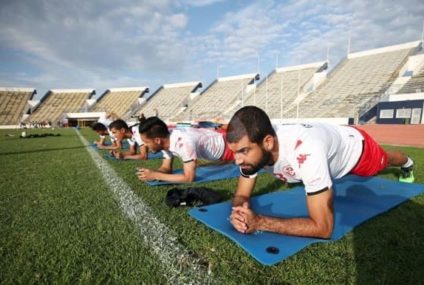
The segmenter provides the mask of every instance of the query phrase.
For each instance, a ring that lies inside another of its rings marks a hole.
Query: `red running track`
[[[424,148],[424,125],[400,125],[378,124],[371,124],[367,125],[361,125],[355,126],[364,130],[374,138],[378,143],[382,144],[404,146],[410,146]]]

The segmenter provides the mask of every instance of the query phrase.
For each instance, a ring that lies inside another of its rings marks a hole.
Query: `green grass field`
[[[131,221],[123,214],[119,204],[109,189],[74,129],[50,130],[30,130],[34,133],[52,132],[62,134],[57,137],[20,139],[18,130],[0,130],[0,284],[68,283],[99,284],[111,283],[166,284],[165,271],[157,257],[145,243]],[[168,187],[150,188],[136,179],[134,172],[136,167],[143,164],[149,167],[159,167],[160,160],[144,162],[132,162],[108,161],[118,174],[153,211],[154,215],[164,224],[177,234],[178,241],[211,270],[215,279],[224,284],[411,284],[423,283],[424,278],[424,195],[415,198],[385,214],[365,223],[339,241],[312,245],[275,266],[267,267],[261,265],[228,239],[197,222],[187,215],[187,208],[169,209],[163,201]],[[400,148],[413,157],[416,163],[416,182],[424,184],[424,149],[410,148]],[[270,175],[261,175],[254,194],[271,192],[284,187]],[[237,179],[209,183],[204,185],[218,190],[230,199],[235,189]],[[380,175],[389,179],[397,179],[397,169],[389,169]],[[97,137],[88,129],[82,129],[82,133],[90,142]]]

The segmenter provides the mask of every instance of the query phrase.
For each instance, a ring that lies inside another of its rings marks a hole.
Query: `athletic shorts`
[[[234,159],[234,154],[230,149],[228,145],[228,143],[226,137],[226,130],[220,129],[215,130],[221,134],[222,134],[224,140],[225,146],[225,148],[223,154],[220,159],[222,161],[233,161]]]
[[[375,175],[387,167],[388,163],[387,154],[383,148],[368,134],[364,131],[360,129],[356,128],[362,135],[364,139],[363,142],[363,148],[361,156],[356,165],[352,170],[351,173],[360,176],[371,176]]]

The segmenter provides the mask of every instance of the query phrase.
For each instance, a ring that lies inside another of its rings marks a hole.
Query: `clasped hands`
[[[232,208],[232,212],[230,217],[230,221],[236,230],[242,233],[251,233],[255,232],[258,228],[259,216],[254,213],[249,207],[249,206],[248,202],[244,202],[241,206],[235,206]]]
[[[117,159],[124,159],[124,156],[122,152],[118,151],[111,150],[110,153],[110,155],[116,158]]]
[[[137,168],[136,174],[139,180],[144,181],[155,180],[155,173],[157,172],[146,168]]]

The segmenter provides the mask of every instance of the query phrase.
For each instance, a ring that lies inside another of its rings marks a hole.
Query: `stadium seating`
[[[237,100],[248,94],[246,87],[259,78],[259,74],[249,74],[245,75],[235,76],[219,78],[210,85],[198,96],[191,101],[185,111],[172,118],[173,121],[192,120],[192,119],[203,120],[210,120],[222,116],[234,103]]]
[[[94,94],[94,90],[90,89],[65,89],[63,90],[52,90],[48,91],[46,95],[42,98],[40,104],[33,110],[31,115],[26,119],[26,122],[34,122],[49,121],[55,126],[64,115],[66,113],[75,112],[79,112],[85,107],[87,98],[88,100]]]
[[[119,88],[109,89],[104,92],[98,99],[96,104],[91,108],[90,112],[113,112],[123,119],[128,119],[131,114],[135,109],[139,107],[138,99],[144,96],[149,90],[148,88],[144,87],[135,87],[133,88]]]
[[[317,63],[282,68],[277,68],[264,79],[251,94],[232,111],[233,113],[243,105],[254,105],[261,108],[266,111],[270,118],[280,118],[285,117],[285,110],[289,109],[299,94],[308,92],[306,84],[311,81],[314,74],[318,71],[324,70],[328,65],[324,62]]]
[[[368,101],[382,94],[390,85],[397,76],[400,69],[407,59],[408,56],[412,54],[417,50],[419,43],[414,42],[401,45],[349,54],[331,73],[326,81],[314,92],[305,97],[299,104],[299,110],[294,108],[288,112],[287,116],[293,118],[297,117],[297,112],[301,118],[345,117],[356,118],[358,115],[358,109]]]
[[[35,93],[35,89],[25,88],[0,88],[0,125],[19,125],[22,118],[26,110],[25,109],[28,105],[28,100],[31,100]]]
[[[410,93],[417,93],[424,92],[424,67],[423,65],[419,71],[418,71],[416,75],[414,74],[411,78],[398,92],[399,94]]]
[[[199,82],[186,82],[188,83],[167,84],[162,86],[150,96],[146,103],[142,105],[140,109],[135,112],[134,115],[143,113],[147,117],[157,115],[163,120],[168,120],[183,110],[184,106],[188,103],[190,99],[190,95],[203,85]]]

